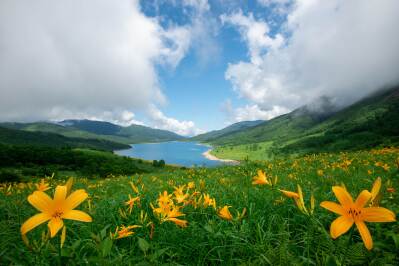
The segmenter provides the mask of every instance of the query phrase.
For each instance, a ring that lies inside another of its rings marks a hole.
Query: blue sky
[[[197,127],[205,131],[222,128],[235,121],[230,118],[224,107],[225,102],[229,101],[234,106],[241,106],[249,103],[235,92],[230,81],[226,80],[225,75],[229,63],[249,60],[248,48],[237,29],[229,25],[222,25],[220,16],[228,11],[232,13],[240,11],[247,14],[253,14],[254,18],[267,19],[273,23],[269,30],[271,34],[276,34],[285,20],[286,14],[273,13],[274,3],[269,6],[262,5],[255,1],[251,1],[208,1],[209,8],[202,16],[213,21],[216,33],[206,38],[213,38],[210,49],[217,50],[208,58],[201,58],[202,54],[199,54],[196,47],[190,47],[187,53],[176,68],[172,70],[161,67],[157,68],[162,90],[168,98],[168,103],[163,109],[164,113],[179,120],[194,120]],[[142,9],[147,16],[161,19],[161,24],[165,27],[172,24],[181,25],[188,24],[195,14],[195,7],[185,5],[178,1],[154,1],[140,1]],[[289,3],[283,6],[288,7]]]
[[[219,0],[85,0],[84,4],[79,0],[40,1],[4,0],[0,2],[0,94],[0,121],[30,122],[35,121],[59,121],[65,119],[87,119],[107,121],[122,125],[141,124],[190,136],[206,131],[222,128],[234,122],[259,119],[268,120],[307,104],[317,111],[320,97],[327,95],[336,106],[345,106],[376,90],[399,84],[399,37],[397,33],[399,0],[359,0],[253,0],[249,1]]]

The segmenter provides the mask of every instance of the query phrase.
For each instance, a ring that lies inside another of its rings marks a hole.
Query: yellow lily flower
[[[183,190],[185,189],[186,185],[180,185],[182,186],[174,187],[175,190],[174,193],[175,195],[176,193],[179,194],[184,194]]]
[[[64,226],[63,219],[68,219],[86,222],[91,222],[92,218],[84,212],[79,210],[73,210],[79,205],[88,197],[88,194],[82,189],[76,191],[67,197],[67,186],[57,186],[54,195],[54,199],[52,199],[45,193],[40,191],[36,191],[28,197],[28,202],[40,212],[27,220],[21,227],[21,234],[24,235],[41,224],[45,222],[49,221],[48,225],[51,237],[54,237],[63,226]]]
[[[185,214],[179,211],[181,207],[175,206],[166,214],[165,218],[162,219],[162,222],[170,221],[181,227],[187,227],[187,223],[189,223],[185,220],[177,219],[177,217],[184,216]]]
[[[195,183],[192,181],[187,184],[188,189],[192,189],[195,188]]]
[[[203,194],[203,202],[204,208],[206,208],[210,206],[212,206],[215,210],[216,208],[216,201],[213,197],[212,199],[209,194]]]
[[[232,206],[225,206],[219,210],[218,215],[221,218],[226,220],[230,220],[229,221],[233,219],[233,218],[229,210],[229,208]]]
[[[254,176],[253,179],[252,184],[255,185],[272,185],[272,183],[266,175],[262,170],[258,170],[257,175],[258,176]]]
[[[331,223],[330,232],[332,238],[335,239],[345,233],[354,225],[355,223],[358,229],[365,246],[369,250],[373,248],[373,243],[371,235],[365,223],[366,222],[391,222],[396,221],[396,217],[394,213],[386,208],[378,207],[364,207],[373,195],[368,190],[364,190],[360,193],[355,202],[353,200],[350,194],[343,187],[335,186],[332,189],[340,204],[334,202],[326,201],[322,202],[320,206],[330,211],[340,215],[340,216]]]
[[[371,194],[370,205],[374,207],[378,207],[380,199],[380,193],[381,183],[381,179],[382,178],[378,177],[373,184],[371,191]]]
[[[48,190],[49,188],[50,190],[50,187],[48,183],[46,183],[44,179],[41,179],[41,182],[37,184],[35,184],[37,191],[41,191],[43,192]]]
[[[138,188],[134,183],[130,181],[129,183],[132,189],[135,193],[139,194],[139,192]]]
[[[71,192],[74,181],[74,177],[70,177],[67,181],[65,185],[67,188],[67,194],[68,196]]]
[[[305,214],[309,214],[308,211],[305,206],[303,196],[302,190],[299,184],[297,186],[297,191],[299,192],[293,192],[279,189],[279,191],[283,193],[286,197],[291,198],[294,200],[299,210]],[[313,200],[314,203],[314,198],[312,199],[311,197],[311,205]],[[313,211],[314,210],[310,211],[313,212]],[[311,208],[312,210],[312,207]]]
[[[132,229],[138,228],[142,227],[138,225],[132,225],[125,227],[123,224],[120,228],[118,227],[117,227],[115,232],[113,236],[113,238],[119,239],[128,237],[129,236],[134,234],[135,232],[132,231]]]
[[[125,202],[125,205],[128,205],[129,214],[131,213],[132,209],[134,206],[135,202],[139,202],[137,203],[140,204],[140,197],[137,196],[137,197],[132,198],[130,194],[129,195],[129,200]]]
[[[175,195],[175,199],[177,203],[185,203],[187,202],[187,198],[191,195],[187,194],[180,194],[175,191],[174,193]]]
[[[187,227],[188,221],[179,219],[173,217],[165,219],[165,221],[169,221],[174,223],[178,226],[183,227]]]

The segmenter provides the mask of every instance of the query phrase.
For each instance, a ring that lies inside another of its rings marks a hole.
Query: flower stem
[[[62,265],[61,254],[61,248],[62,250],[61,245],[61,238],[58,239],[60,239],[58,247],[58,264],[61,266]]]
[[[342,265],[346,264],[345,263],[346,257],[347,259],[347,255],[349,252],[349,247],[352,243],[352,238],[355,226],[352,226],[349,233],[349,237],[346,248],[345,247],[344,257],[343,255]]]

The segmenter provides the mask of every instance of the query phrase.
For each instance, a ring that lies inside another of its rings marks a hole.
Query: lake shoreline
[[[169,142],[149,143],[142,143],[130,144],[131,148],[119,150],[114,150],[113,153],[121,156],[125,156],[137,159],[140,159],[148,161],[160,160],[164,160],[166,164],[177,165],[187,167],[198,166],[209,167],[213,167],[225,164],[229,164],[234,165],[240,162],[233,160],[226,160],[218,158],[209,153],[213,149],[212,145],[195,142],[167,141]]]
[[[226,163],[239,164],[240,162],[236,160],[228,159],[222,159],[215,156],[210,153],[213,150],[211,149],[207,150],[206,152],[202,153],[203,156],[209,160],[216,161],[218,161]]]

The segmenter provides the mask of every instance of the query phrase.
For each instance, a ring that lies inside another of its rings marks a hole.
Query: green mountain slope
[[[138,125],[132,125],[130,126],[121,128],[121,130],[116,134],[119,136],[129,138],[130,140],[134,140],[134,143],[143,142],[160,142],[165,141],[182,140],[186,138],[177,134],[166,130],[154,129],[149,127]]]
[[[215,149],[214,154],[223,158],[242,159],[247,156],[254,156],[258,159],[267,158],[279,153],[302,153],[322,151],[333,151],[338,150],[367,148],[382,144],[387,145],[399,143],[399,86],[370,96],[337,112],[336,110],[318,112],[314,112],[311,108],[305,107],[300,108],[288,114],[283,115],[255,127],[243,130],[215,139],[211,143],[219,147]]]
[[[108,122],[85,120],[66,120],[57,124],[45,122],[27,123],[0,123],[0,126],[5,128],[16,129],[33,132],[45,132],[59,134],[68,137],[73,138],[96,139],[127,144],[149,142],[155,142],[181,140],[185,138],[170,131],[155,129],[138,125],[133,125],[126,127],[119,126]]]
[[[117,135],[120,130],[122,129],[122,127],[108,122],[103,121],[81,120],[65,120],[61,122],[58,124],[68,127],[76,128],[77,129],[88,132],[101,135]]]
[[[95,139],[75,138],[67,137],[62,135],[49,132],[32,132],[24,130],[0,127],[0,143],[4,144],[13,145],[34,145],[38,146],[59,147],[75,147],[96,149],[105,150],[111,150],[128,148],[129,146],[125,144],[99,139]]]
[[[236,123],[233,124],[220,130],[216,130],[212,131],[202,134],[196,136],[190,139],[196,141],[209,142],[218,138],[224,137],[235,132],[241,131],[245,129],[257,126],[265,122],[265,121],[261,120],[258,120],[254,121],[244,121]]]
[[[119,126],[108,122],[99,121],[83,120],[67,120],[60,123],[66,127],[77,129],[82,131],[89,132],[96,135],[100,138],[104,138],[129,144],[133,143],[152,142],[171,141],[184,139],[184,137],[172,132],[166,130],[154,129],[149,127],[138,125],[133,125],[126,127]]]

